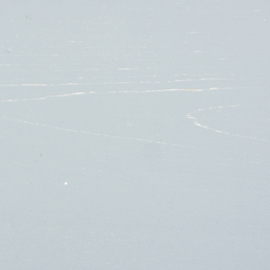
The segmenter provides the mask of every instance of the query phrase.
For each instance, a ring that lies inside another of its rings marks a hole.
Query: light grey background
[[[1,1],[0,17],[0,68],[1,72],[0,93],[1,140],[0,149],[0,269],[225,269],[269,269],[270,261],[269,132],[269,16],[268,1],[55,1]]]

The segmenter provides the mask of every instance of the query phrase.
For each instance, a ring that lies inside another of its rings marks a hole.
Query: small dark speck
[[[42,154],[40,154],[40,157],[42,157]]]

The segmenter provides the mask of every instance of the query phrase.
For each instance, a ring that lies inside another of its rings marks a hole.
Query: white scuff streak
[[[121,82],[106,82],[88,83],[69,83],[51,84],[0,84],[0,87],[22,87],[20,86],[27,87],[48,87],[67,86],[78,86],[97,85],[112,85],[131,84],[158,84],[166,82],[173,82],[171,81],[166,81],[162,82],[158,81],[141,81],[133,82],[123,81]],[[181,80],[179,81],[183,81],[185,80]],[[190,81],[189,79],[188,81]]]
[[[62,83],[54,84],[34,83],[13,84],[0,84],[0,87],[22,87],[20,86],[27,87],[47,87],[68,86],[77,86],[98,85],[107,85],[128,84],[149,84],[153,83],[157,84],[164,83],[181,82],[190,81],[222,81],[227,79],[217,78],[201,78],[199,79],[179,79],[175,80],[159,81],[135,81],[137,82],[132,81],[112,82],[87,82],[79,82],[81,83],[76,82]],[[115,78],[113,77],[102,77],[103,79],[108,78]],[[124,70],[128,70],[127,68],[125,69],[121,69]],[[152,77],[150,76],[145,76],[148,77]]]
[[[159,90],[155,90],[135,91],[112,91],[100,92],[96,91],[82,92],[78,92],[62,94],[54,95],[50,95],[42,97],[27,98],[19,99],[13,99],[1,100],[0,102],[9,102],[28,101],[39,100],[43,100],[51,98],[60,98],[73,96],[78,95],[97,94],[118,94],[125,93],[123,94],[134,93],[150,93],[167,92],[186,91],[203,91],[203,89],[161,89]]]
[[[222,80],[227,80],[229,79],[215,78],[202,78],[198,80],[208,81],[219,80],[217,81]]]
[[[136,91],[127,91],[129,90],[121,91],[110,91],[105,93],[117,93],[115,94],[120,93],[153,93],[164,92],[168,92],[185,91],[203,91],[203,89],[162,89],[158,90],[152,90]]]
[[[1,84],[0,87],[21,87],[19,86],[28,87],[46,87],[65,86],[78,86],[97,85],[108,85],[127,84],[142,84],[157,83],[161,83],[159,82],[147,81],[133,82],[124,81],[120,82],[106,82],[88,83],[74,83],[76,82],[69,83],[51,84]]]
[[[98,94],[122,94],[120,93],[128,94],[137,93],[141,94],[148,93],[175,92],[182,91],[195,92],[208,91],[224,89],[231,89],[231,87],[222,88],[216,87],[211,87],[213,88],[199,89],[189,89],[185,88],[181,89],[176,88],[168,89],[164,89],[148,90],[140,91],[136,90],[132,91],[125,90],[121,91],[109,91],[101,92],[97,91],[81,92],[68,93],[55,95],[50,95],[42,97],[26,98],[18,99],[14,99],[0,100],[0,102],[11,102],[28,101],[39,100],[43,100],[51,98],[61,98],[73,96],[77,95]],[[22,85],[25,86],[27,85]]]
[[[29,98],[17,99],[13,99],[3,100],[0,102],[9,102],[24,101],[41,100],[43,100],[51,98],[56,98],[67,97],[77,95],[83,95],[87,93],[84,92],[75,92],[75,93],[56,95],[52,95],[41,97]]]
[[[201,128],[202,128],[219,133],[226,135],[243,138],[250,139],[267,143],[269,143],[270,141],[254,137],[250,136],[246,136],[237,134],[231,133],[213,128],[202,124],[198,122],[198,120],[192,114],[202,111],[210,110],[227,109],[225,108],[241,107],[246,105],[240,105],[239,104],[235,105],[223,106],[213,107],[201,109],[196,110],[186,116],[186,118],[191,119],[193,119],[195,125]]]
[[[151,140],[147,139],[136,138],[132,137],[128,137],[113,135],[97,133],[89,131],[66,128],[48,125],[35,122],[27,121],[19,119],[2,116],[2,119],[18,122],[24,123],[25,124],[38,126],[47,128],[69,132],[77,133],[86,134],[94,136],[103,137],[107,137],[117,139],[122,139],[136,141],[152,143],[157,144],[170,146],[174,146],[188,148],[194,148],[193,146],[189,146],[178,144],[169,143],[158,141]]]

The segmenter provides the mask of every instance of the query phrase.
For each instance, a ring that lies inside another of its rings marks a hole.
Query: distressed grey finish
[[[0,268],[4,270],[28,269],[147,269],[214,269],[269,269],[270,234],[269,133],[269,18],[268,1],[196,1],[135,1],[131,2],[73,1],[7,1],[1,4],[0,51],[0,130]]]

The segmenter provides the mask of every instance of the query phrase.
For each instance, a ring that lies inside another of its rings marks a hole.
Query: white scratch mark
[[[195,125],[201,128],[202,128],[226,135],[243,138],[250,139],[267,143],[269,143],[270,141],[254,137],[250,136],[246,136],[238,134],[231,133],[213,128],[205,125],[203,125],[197,121],[196,117],[193,116],[194,113],[209,110],[215,110],[228,108],[237,107],[241,107],[245,105],[240,105],[238,104],[236,105],[223,106],[213,107],[201,109],[196,110],[186,116],[186,118],[191,119],[193,119]]]
[[[84,95],[87,93],[85,92],[75,92],[75,93],[56,95],[52,95],[41,97],[30,98],[16,99],[1,100],[1,102],[12,102],[25,101],[42,100],[48,99],[51,98],[56,98],[67,97],[77,95]],[[90,91],[89,93],[91,93]],[[94,93],[96,93],[95,91]]]
[[[174,146],[188,148],[195,148],[192,146],[188,146],[179,144],[169,143],[147,139],[136,138],[132,137],[126,137],[122,136],[112,135],[97,133],[89,131],[72,129],[48,125],[35,122],[28,121],[15,118],[13,118],[2,116],[2,119],[10,120],[11,121],[20,122],[25,124],[38,126],[52,129],[64,131],[69,132],[79,133],[84,134],[88,134],[94,136],[103,137],[107,137],[117,139],[123,139],[135,141],[146,142],[163,145]]]

